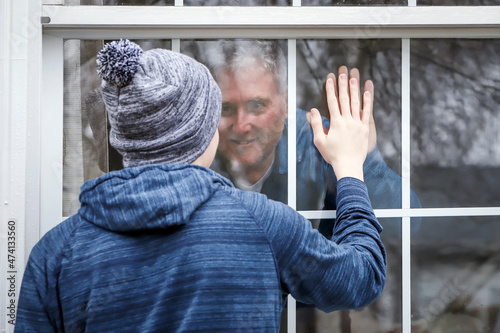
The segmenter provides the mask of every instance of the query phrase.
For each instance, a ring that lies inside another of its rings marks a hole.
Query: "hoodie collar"
[[[206,168],[194,165],[182,164],[163,164],[140,166],[111,172],[100,177],[86,182],[82,187],[80,197],[81,207],[78,213],[84,220],[106,229],[121,232],[141,230],[161,229],[188,223],[191,215],[213,195],[216,190],[223,186],[232,186],[229,180]]]

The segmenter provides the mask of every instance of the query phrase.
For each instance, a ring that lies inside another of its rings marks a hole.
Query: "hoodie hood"
[[[84,220],[108,230],[120,232],[159,229],[186,224],[193,212],[210,199],[216,190],[222,186],[233,186],[229,181],[211,170],[195,165],[165,164],[163,165],[151,165],[129,168],[118,171],[114,171],[87,182],[82,187],[80,197],[81,207],[78,213]]]

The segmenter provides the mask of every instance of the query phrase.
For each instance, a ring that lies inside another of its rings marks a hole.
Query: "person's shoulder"
[[[267,216],[272,215],[274,211],[278,210],[287,209],[291,209],[290,207],[283,203],[275,201],[270,199],[264,194],[256,192],[246,191],[241,190],[234,187],[223,187],[222,189],[226,195],[257,218],[264,218]]]
[[[267,197],[263,194],[255,192],[249,191],[245,191],[237,188],[233,186],[228,186],[224,184],[219,188],[230,199],[240,203],[244,206],[254,203],[266,201]]]
[[[59,260],[70,241],[71,236],[74,232],[80,220],[78,216],[74,215],[60,223],[43,235],[33,248],[30,255],[30,259],[35,261],[40,265],[42,261],[46,266],[52,262],[54,264]]]

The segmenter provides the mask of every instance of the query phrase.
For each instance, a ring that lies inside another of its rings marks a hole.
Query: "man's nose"
[[[240,133],[244,133],[250,131],[251,127],[250,121],[250,117],[247,112],[246,113],[244,109],[239,109],[236,116],[236,120],[234,125],[233,128],[234,132]]]

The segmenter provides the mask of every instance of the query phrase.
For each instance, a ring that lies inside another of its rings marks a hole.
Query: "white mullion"
[[[394,6],[368,6],[356,7],[344,6],[322,7],[297,6],[277,7],[238,7],[154,6],[60,6],[44,5],[43,16],[48,18],[50,22],[43,25],[45,33],[65,38],[95,39],[132,38],[164,38],[166,33],[172,38],[344,38],[367,38],[366,31],[372,31],[376,27],[376,38],[456,38],[460,37],[473,38],[498,38],[500,31],[500,6],[459,7],[429,6],[412,7]]]
[[[295,209],[296,209],[296,39],[289,39],[288,42],[288,118],[288,166],[288,205]],[[287,333],[296,333],[296,300],[290,295],[288,296],[287,325]]]
[[[292,39],[288,41],[288,203],[296,210],[296,40]],[[296,333],[296,300],[289,294],[287,304],[287,333]],[[301,6],[301,0],[293,0],[293,6]]]
[[[289,39],[288,43],[288,116],[287,123],[288,121],[288,205],[295,209],[296,209],[296,39]]]
[[[455,208],[423,208],[413,209],[415,208],[409,210],[410,213],[405,213],[404,216],[415,217],[437,217],[452,216],[456,217],[463,216],[495,216],[500,215],[500,207],[459,207]]]
[[[290,39],[288,42],[288,204],[296,210],[296,39]],[[290,294],[288,297],[287,320],[287,333],[296,333],[296,301]],[[301,0],[293,0],[293,6],[301,6]]]
[[[40,121],[41,160],[40,167],[40,235],[42,235],[62,221],[62,169],[63,163],[62,159],[63,153],[63,113],[64,109],[63,96],[64,89],[63,76],[64,53],[63,44],[63,39],[56,37],[45,35],[43,36],[42,75],[42,107]]]
[[[184,28],[188,27],[202,29],[209,27],[221,27],[225,29],[269,27],[273,29],[298,27],[302,29],[329,28],[362,28],[382,30],[388,27],[396,28],[400,30],[424,28],[438,29],[443,27],[464,28],[478,26],[487,28],[493,26],[498,27],[500,10],[499,6],[431,6],[413,7],[391,6],[327,6],[323,7],[297,6],[269,6],[241,7],[209,6],[205,7],[193,6],[66,6],[43,5],[43,16],[49,16],[51,21],[43,25],[47,28],[51,27],[64,28],[65,26],[77,28],[89,27],[94,28],[134,28],[143,27],[164,28],[173,27]],[[366,35],[366,31],[358,31],[358,38]]]
[[[178,38],[172,38],[171,41],[171,50],[175,52],[180,52],[180,39]],[[184,0],[175,0],[174,5],[174,6],[179,7],[185,6],[184,5]]]
[[[143,22],[134,27],[128,25],[121,27],[102,27],[97,28],[89,27],[72,27],[69,23],[63,27],[44,26],[44,33],[66,39],[99,40],[127,38],[132,39],[164,39],[167,34],[170,38],[189,39],[216,39],[224,38],[231,39],[238,38],[285,39],[289,38],[326,39],[363,39],[368,37],[359,34],[366,27],[338,27],[314,26],[302,27],[298,24],[294,26],[289,25],[274,27],[250,26],[246,28],[220,25],[212,25],[192,27],[180,23],[176,26],[162,25],[154,27]],[[471,38],[479,39],[484,38],[498,39],[500,35],[500,23],[484,27],[475,24],[465,27],[455,27],[451,26],[445,27],[404,27],[400,28],[383,26],[377,27],[376,38],[384,39],[395,38]],[[500,11],[497,12],[500,18]]]
[[[180,52],[180,39],[176,39],[178,38],[174,39],[171,39],[171,50],[175,52]]]
[[[448,217],[453,216],[453,217],[484,216],[500,216],[500,207],[458,207],[456,208],[413,208],[391,209],[375,209],[374,211],[377,218],[412,217]],[[336,217],[336,212],[333,210],[329,210],[319,211],[312,210],[308,211],[299,211],[306,219],[331,219]]]
[[[402,128],[402,208],[407,209],[411,208],[410,195],[410,39],[402,39],[402,62],[401,75],[402,87],[401,91],[402,107],[402,114],[401,118]],[[403,216],[402,219],[402,328],[403,332],[411,332],[411,249],[410,245],[411,237],[410,224],[412,219],[408,216]]]
[[[410,159],[410,139],[411,135],[410,126],[410,113],[411,109],[410,98],[410,79],[411,81],[410,70],[411,55],[410,52],[410,39],[402,39],[402,97],[402,116],[401,120],[402,124],[402,208],[405,209],[411,208],[411,183],[410,179],[411,175],[410,168],[411,164]],[[403,332],[411,332],[411,237],[411,217],[403,215],[401,233],[402,231],[402,321],[402,328]],[[408,0],[408,7],[416,7],[416,0]]]

